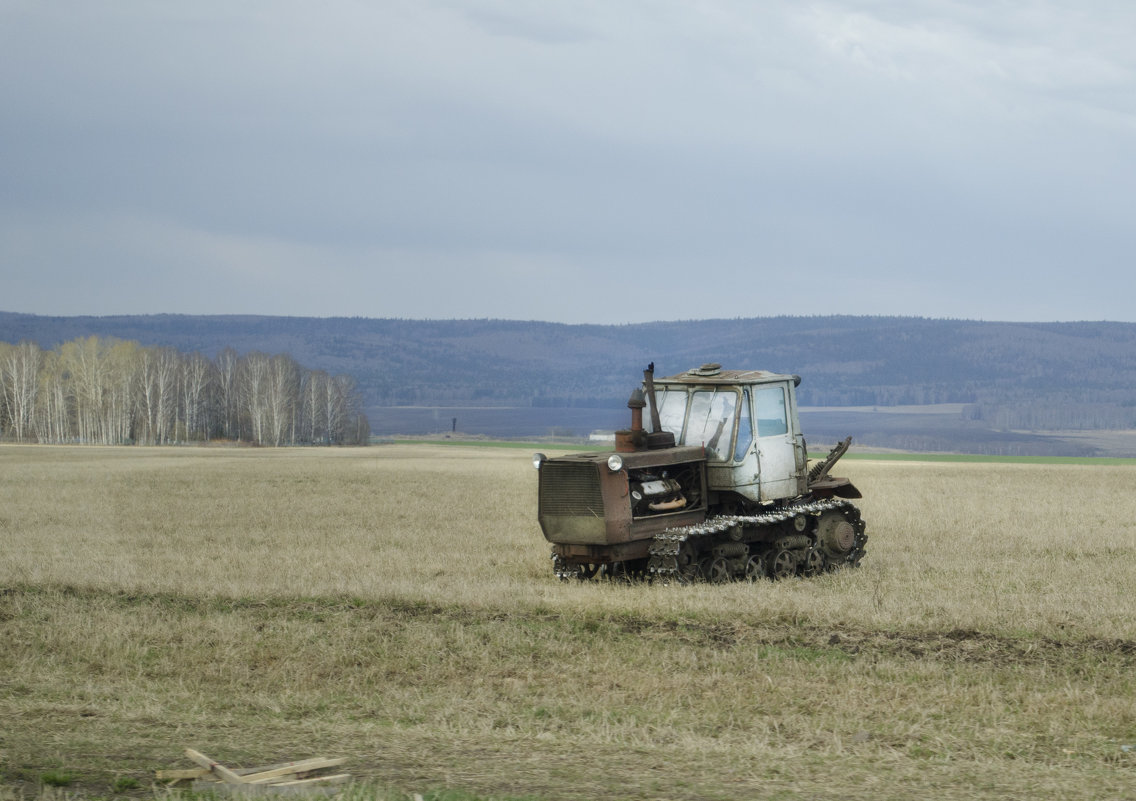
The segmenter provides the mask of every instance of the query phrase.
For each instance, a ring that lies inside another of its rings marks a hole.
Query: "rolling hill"
[[[1136,429],[1136,324],[1111,322],[1017,323],[896,317],[784,317],[696,320],[606,326],[499,320],[431,320],[162,315],[53,317],[0,312],[0,342],[34,341],[46,348],[83,336],[113,337],[213,356],[225,346],[245,352],[288,353],[306,367],[355,376],[372,422],[382,419],[385,408],[410,406],[621,410],[646,363],[654,361],[660,374],[672,374],[709,361],[803,375],[798,399],[804,408],[876,410],[876,415],[847,418],[880,430],[858,432],[883,446],[905,447],[901,441],[931,449],[967,442],[966,449],[999,448],[1043,432]],[[928,413],[911,415],[911,406],[926,407]],[[1093,452],[1094,446],[1080,444],[1076,452]]]

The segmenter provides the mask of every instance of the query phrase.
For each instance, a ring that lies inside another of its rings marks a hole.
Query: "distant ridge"
[[[304,367],[354,375],[368,411],[391,405],[470,406],[621,407],[649,361],[655,362],[661,374],[672,374],[708,361],[802,375],[801,406],[880,407],[909,404],[962,404],[968,418],[1000,430],[1116,429],[1136,427],[1136,324],[1111,322],[1017,323],[920,318],[849,316],[719,319],[602,326],[495,320],[426,320],[173,315],[56,317],[0,312],[0,342],[35,341],[46,348],[84,336],[113,337],[213,355],[228,345],[240,352],[290,353]]]

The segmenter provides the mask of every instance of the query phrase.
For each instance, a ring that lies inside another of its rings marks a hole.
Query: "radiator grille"
[[[546,462],[541,468],[540,497],[540,511],[541,515],[566,516],[603,516],[603,502],[597,467],[589,463],[568,463]]]

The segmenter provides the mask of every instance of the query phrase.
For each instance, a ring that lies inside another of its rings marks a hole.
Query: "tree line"
[[[215,359],[166,347],[145,347],[136,342],[92,336],[73,340],[47,351],[31,340],[13,344],[0,342],[0,438],[15,442],[154,445],[222,440],[270,446],[308,444],[365,445],[371,433],[353,377],[303,368],[289,355],[252,352],[240,356],[233,348],[223,348]]]

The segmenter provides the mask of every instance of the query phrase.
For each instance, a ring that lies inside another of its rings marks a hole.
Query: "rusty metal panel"
[[[649,554],[650,539],[642,539],[613,545],[565,544],[554,544],[553,551],[570,564],[600,564],[633,559],[646,559]]]
[[[705,518],[707,490],[704,478],[700,473],[696,504],[683,510],[633,519],[628,484],[628,471],[644,469],[664,469],[680,465],[690,465],[696,469],[704,461],[703,448],[685,447],[623,454],[623,469],[613,473],[607,466],[608,453],[591,453],[575,454],[546,461],[541,467],[538,492],[539,503],[538,518],[546,540],[560,544],[585,545],[613,545],[648,538],[670,526],[688,524]]]
[[[631,514],[626,471],[610,472],[605,463],[586,454],[581,457],[547,461],[542,465],[539,486],[539,521],[546,539],[558,543],[597,544],[625,542],[631,537]]]
[[[688,447],[677,447],[651,451],[643,451],[631,454],[621,454],[624,464],[624,468],[628,470],[668,466],[677,464],[703,461],[705,457],[704,449],[700,446],[690,446]]]
[[[541,516],[548,515],[597,515],[602,516],[604,512],[598,465],[592,464],[549,460],[542,466],[539,485],[539,508]]]
[[[601,465],[589,460],[550,460],[541,466],[538,491],[539,503],[538,518],[545,538],[551,542],[572,543],[602,543],[606,541],[607,533],[603,492],[600,480]]]

